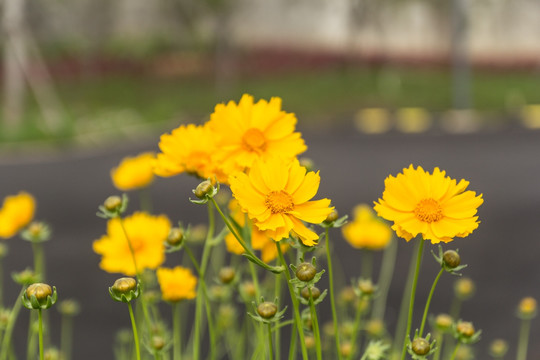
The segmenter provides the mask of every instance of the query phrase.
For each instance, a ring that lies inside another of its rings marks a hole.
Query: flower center
[[[266,146],[266,140],[263,133],[259,129],[253,128],[249,128],[244,134],[242,138],[242,143],[245,148],[250,151],[258,151],[265,150]]]
[[[438,221],[443,218],[443,213],[442,208],[439,203],[435,200],[431,198],[427,198],[420,201],[415,208],[414,211],[415,216],[421,221],[429,223]]]
[[[273,191],[268,194],[265,199],[265,204],[267,208],[271,210],[272,214],[282,213],[290,211],[294,208],[293,198],[286,192],[281,190],[282,191]]]

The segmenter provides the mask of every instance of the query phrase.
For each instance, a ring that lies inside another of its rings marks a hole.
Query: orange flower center
[[[427,198],[422,200],[418,203],[413,211],[417,219],[421,221],[429,223],[438,221],[443,218],[443,212],[442,208],[439,203],[435,200],[431,198]]]
[[[271,210],[272,214],[282,213],[293,210],[294,206],[293,198],[289,194],[282,190],[280,191],[273,191],[268,194],[265,199],[265,204],[267,208]]]
[[[266,140],[264,135],[259,129],[253,128],[249,128],[244,134],[242,138],[242,143],[245,148],[249,151],[260,151],[265,150],[266,146]]]

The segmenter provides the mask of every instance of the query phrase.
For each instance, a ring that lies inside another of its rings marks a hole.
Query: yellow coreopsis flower
[[[233,195],[238,201],[242,210],[248,214],[249,218],[254,220],[256,226],[276,241],[289,237],[290,232],[294,232],[306,246],[314,246],[319,237],[316,233],[306,227],[302,221],[318,224],[325,220],[332,210],[329,199],[310,201],[317,192],[320,181],[319,173],[311,172],[306,173],[306,169],[300,165],[297,159],[287,162],[279,158],[273,158],[266,161],[259,159],[254,162],[248,174],[238,172],[229,178],[230,185]]]
[[[115,218],[109,220],[107,226],[107,234],[93,242],[93,250],[98,254],[102,255],[100,266],[103,270],[113,273],[120,273],[131,276],[147,268],[151,269],[155,269],[163,263],[165,259],[164,249],[164,243],[168,236],[171,228],[171,224],[168,218],[164,215],[155,216],[142,212],[137,212],[123,219]],[[134,262],[134,258],[136,263],[136,268]]]
[[[142,153],[134,157],[127,157],[123,159],[117,167],[111,170],[111,178],[114,185],[118,190],[127,191],[145,187],[151,184],[154,178],[154,173],[153,169],[155,160],[155,154],[150,152]]]
[[[27,192],[22,191],[15,195],[7,196],[4,200],[2,208],[0,210],[0,238],[9,238],[15,235],[23,228],[30,223],[34,216],[36,206],[35,199]]]
[[[208,124],[216,136],[217,150],[214,157],[222,166],[227,175],[237,170],[242,171],[252,165],[255,160],[261,158],[265,160],[274,156],[278,156],[288,159],[292,159],[307,149],[300,133],[294,132],[297,120],[294,114],[281,111],[281,98],[273,97],[270,101],[260,100],[255,104],[252,96],[244,94],[238,104],[233,101],[223,104],[217,104]]]
[[[353,215],[353,220],[342,227],[342,233],[345,239],[355,248],[365,248],[371,250],[380,250],[386,247],[389,243],[392,237],[391,227],[376,217],[371,207],[366,204],[360,204],[354,208]]]
[[[482,194],[477,196],[474,191],[465,191],[470,182],[464,180],[457,181],[445,175],[445,171],[435,168],[432,174],[423,170],[420,166],[416,169],[411,165],[395,177],[391,176],[385,179],[385,188],[382,198],[375,202],[375,209],[379,216],[394,222],[392,227],[400,237],[404,238],[408,241],[420,233],[425,241],[430,239],[432,243],[449,242],[456,237],[465,237],[474,231],[478,226],[477,208],[483,203]]]
[[[215,175],[220,182],[225,182],[226,178],[220,169],[217,162],[212,161],[211,157],[215,153],[216,145],[214,139],[214,135],[206,125],[202,126],[197,126],[193,124],[183,125],[173,130],[171,134],[163,134],[160,139],[159,147],[161,151],[157,156],[155,163],[154,171],[156,175],[167,177],[179,174],[185,172],[192,175],[196,175],[202,178],[213,178]]]
[[[190,269],[177,266],[174,268],[158,268],[156,272],[158,282],[160,286],[162,297],[165,301],[176,302],[186,299],[192,299],[196,297],[196,292],[197,278],[192,273]]]

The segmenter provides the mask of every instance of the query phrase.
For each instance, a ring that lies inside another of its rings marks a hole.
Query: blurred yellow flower
[[[133,157],[127,157],[123,159],[117,167],[111,170],[111,178],[114,185],[118,190],[127,191],[145,187],[151,184],[154,178],[153,168],[155,159],[155,154],[150,152],[145,152]]]
[[[165,177],[176,175],[184,172],[204,178],[211,178],[216,176],[220,182],[226,182],[226,178],[218,166],[218,163],[212,161],[211,156],[215,152],[216,146],[214,140],[214,135],[206,125],[202,126],[197,126],[193,124],[182,125],[173,130],[171,134],[164,134],[161,136],[159,146],[162,153],[158,153],[154,169],[155,174]]]
[[[319,238],[316,233],[307,228],[302,221],[318,224],[325,220],[327,216],[333,210],[328,199],[309,201],[317,192],[320,181],[319,173],[311,172],[306,173],[306,169],[300,166],[298,160],[287,162],[279,158],[272,158],[267,161],[259,160],[255,161],[248,174],[238,172],[229,178],[230,185],[233,195],[238,201],[242,210],[247,213],[249,218],[253,219],[259,230],[264,231],[270,237],[276,241],[289,237],[290,231],[294,232],[306,246],[314,246]]]
[[[474,231],[478,226],[477,208],[483,203],[482,194],[478,195],[472,191],[464,191],[470,183],[462,179],[459,183],[449,177],[445,176],[445,172],[436,167],[432,174],[423,170],[420,166],[416,169],[411,165],[396,177],[390,176],[385,179],[385,188],[382,198],[375,202],[375,209],[379,216],[394,222],[393,228],[400,237],[404,238],[408,241],[420,233],[425,241],[430,239],[432,243],[449,242],[456,237],[465,237]]]
[[[136,270],[141,271],[147,268],[154,269],[161,265],[165,259],[164,250],[164,243],[170,231],[171,224],[168,218],[164,215],[155,216],[142,212],[137,212],[123,219],[115,218],[108,221],[107,228],[107,234],[94,241],[93,245],[93,249],[97,254],[102,255],[100,266],[103,270],[113,273],[120,273],[130,276],[136,275]],[[137,268],[134,263],[131,248],[136,262]],[[126,236],[126,232],[129,239],[129,244]]]
[[[386,247],[389,243],[392,237],[392,232],[390,226],[385,223],[375,216],[370,206],[366,204],[360,204],[354,208],[353,215],[353,220],[342,227],[342,233],[345,239],[355,248],[365,248],[371,250],[380,250]]]
[[[281,110],[282,100],[277,97],[271,98],[269,102],[260,99],[256,104],[252,96],[244,94],[238,104],[233,101],[223,104],[217,104],[208,124],[215,134],[218,147],[215,156],[216,161],[222,164],[224,171],[229,174],[236,170],[243,170],[250,167],[256,159],[261,158],[265,160],[272,156],[278,156],[288,159],[292,159],[307,149],[299,131],[294,133],[297,120],[295,115]]]
[[[7,196],[4,200],[2,208],[0,210],[0,238],[9,238],[15,235],[23,228],[30,223],[34,216],[36,206],[35,199],[27,192],[22,191],[15,195]]]
[[[163,300],[173,302],[177,302],[184,299],[192,299],[196,297],[196,292],[197,278],[192,273],[190,269],[179,266],[172,268],[158,268],[156,272],[158,282],[159,282]]]

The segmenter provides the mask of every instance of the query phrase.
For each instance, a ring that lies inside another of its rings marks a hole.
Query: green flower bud
[[[223,305],[221,305],[218,310],[218,320],[220,324],[226,328],[232,325],[237,317],[237,313],[235,307],[227,304]]]
[[[184,234],[181,228],[173,227],[170,231],[168,236],[166,240],[167,244],[171,246],[177,246],[181,244],[184,237]]]
[[[339,295],[339,297],[340,301],[346,304],[350,304],[351,303],[355,300],[356,296],[354,289],[350,286],[345,286],[341,291]]]
[[[27,287],[21,299],[25,307],[29,309],[45,309],[49,308],[56,302],[57,298],[56,288],[52,288],[48,284],[40,283],[34,283]]]
[[[277,306],[275,303],[266,301],[261,303],[260,303],[257,308],[257,312],[262,318],[266,319],[270,319],[274,317],[277,312]]]
[[[412,341],[411,346],[411,348],[414,353],[421,356],[426,355],[430,352],[431,348],[430,344],[429,343],[426,339],[422,338],[416,338]]]
[[[299,159],[299,164],[303,167],[305,167],[307,172],[312,171],[314,168],[314,162],[309,158],[303,157]]]
[[[337,210],[333,210],[327,217],[324,221],[324,223],[329,224],[337,220],[339,217]]]
[[[59,350],[55,348],[49,348],[51,349],[47,349],[44,353],[44,360],[61,360],[61,356]]]
[[[231,283],[234,279],[236,275],[236,272],[234,268],[230,267],[224,267],[220,269],[219,274],[220,281],[225,284],[227,284]]]
[[[209,180],[205,180],[198,185],[194,191],[195,196],[200,199],[203,199],[208,195],[212,194],[213,190],[213,186],[212,184]]]
[[[465,322],[461,321],[457,323],[456,329],[458,333],[466,338],[468,338],[472,337],[475,333],[475,329],[472,323],[470,322]]]
[[[110,196],[104,201],[103,205],[106,210],[110,212],[115,212],[121,209],[122,205],[122,198],[118,196]]]
[[[17,283],[21,285],[26,286],[37,282],[40,280],[40,276],[30,269],[26,269],[18,273],[13,273],[12,276],[13,280]]]
[[[62,315],[67,316],[74,316],[78,314],[80,310],[80,307],[78,302],[74,300],[70,299],[68,299],[61,301],[58,305],[58,310]]]
[[[9,320],[10,314],[10,310],[8,309],[0,308],[0,330],[4,329],[7,327]]]
[[[444,252],[443,256],[443,260],[445,264],[448,268],[453,269],[459,266],[461,262],[460,256],[457,251],[452,250],[448,250]]]
[[[50,237],[50,229],[47,223],[34,221],[27,226],[25,230],[22,231],[21,236],[25,240],[33,242],[42,242],[47,241]]]
[[[361,296],[368,296],[372,295],[375,291],[375,287],[370,279],[360,279],[358,282],[358,287]]]
[[[453,320],[451,316],[447,314],[439,314],[435,319],[435,324],[438,329],[442,331],[444,331],[448,330],[452,327],[453,323]]]
[[[518,316],[523,319],[530,319],[534,318],[537,312],[537,303],[535,299],[531,297],[524,297],[520,302],[518,306]]]
[[[312,349],[315,347],[316,343],[315,338],[311,335],[306,335],[304,338],[304,342],[307,349]]]
[[[163,349],[166,344],[165,339],[161,336],[157,335],[153,335],[151,339],[151,347],[154,349],[159,351],[159,350]]]
[[[470,279],[465,277],[457,280],[456,281],[454,285],[454,289],[456,296],[462,300],[464,300],[468,299],[474,295],[475,289],[475,285],[473,281]]]
[[[491,343],[489,348],[489,352],[491,356],[497,358],[501,358],[505,356],[508,350],[508,344],[505,340],[501,339],[496,339]]]
[[[320,289],[319,289],[316,287],[311,287],[311,297],[313,300],[317,300],[320,296],[321,294]],[[310,296],[310,288],[308,287],[304,287],[301,291],[301,295],[304,299],[309,300]]]
[[[350,342],[346,341],[340,345],[340,352],[343,357],[349,357],[352,353],[353,349],[353,345]]]
[[[366,327],[366,332],[372,337],[374,337],[379,338],[383,336],[385,332],[385,327],[384,322],[379,319],[374,319],[367,322]]]
[[[246,282],[241,283],[239,289],[242,296],[247,299],[251,299],[255,297],[256,293],[256,290],[254,285],[253,282],[249,281],[244,281]]]
[[[312,264],[307,262],[303,262],[297,266],[296,273],[296,277],[300,280],[304,282],[308,282],[312,280],[315,277],[316,273],[316,269]]]
[[[135,279],[128,277],[118,278],[114,283],[113,286],[109,288],[109,292],[112,298],[117,301],[127,303],[139,297],[140,293],[140,286]]]

